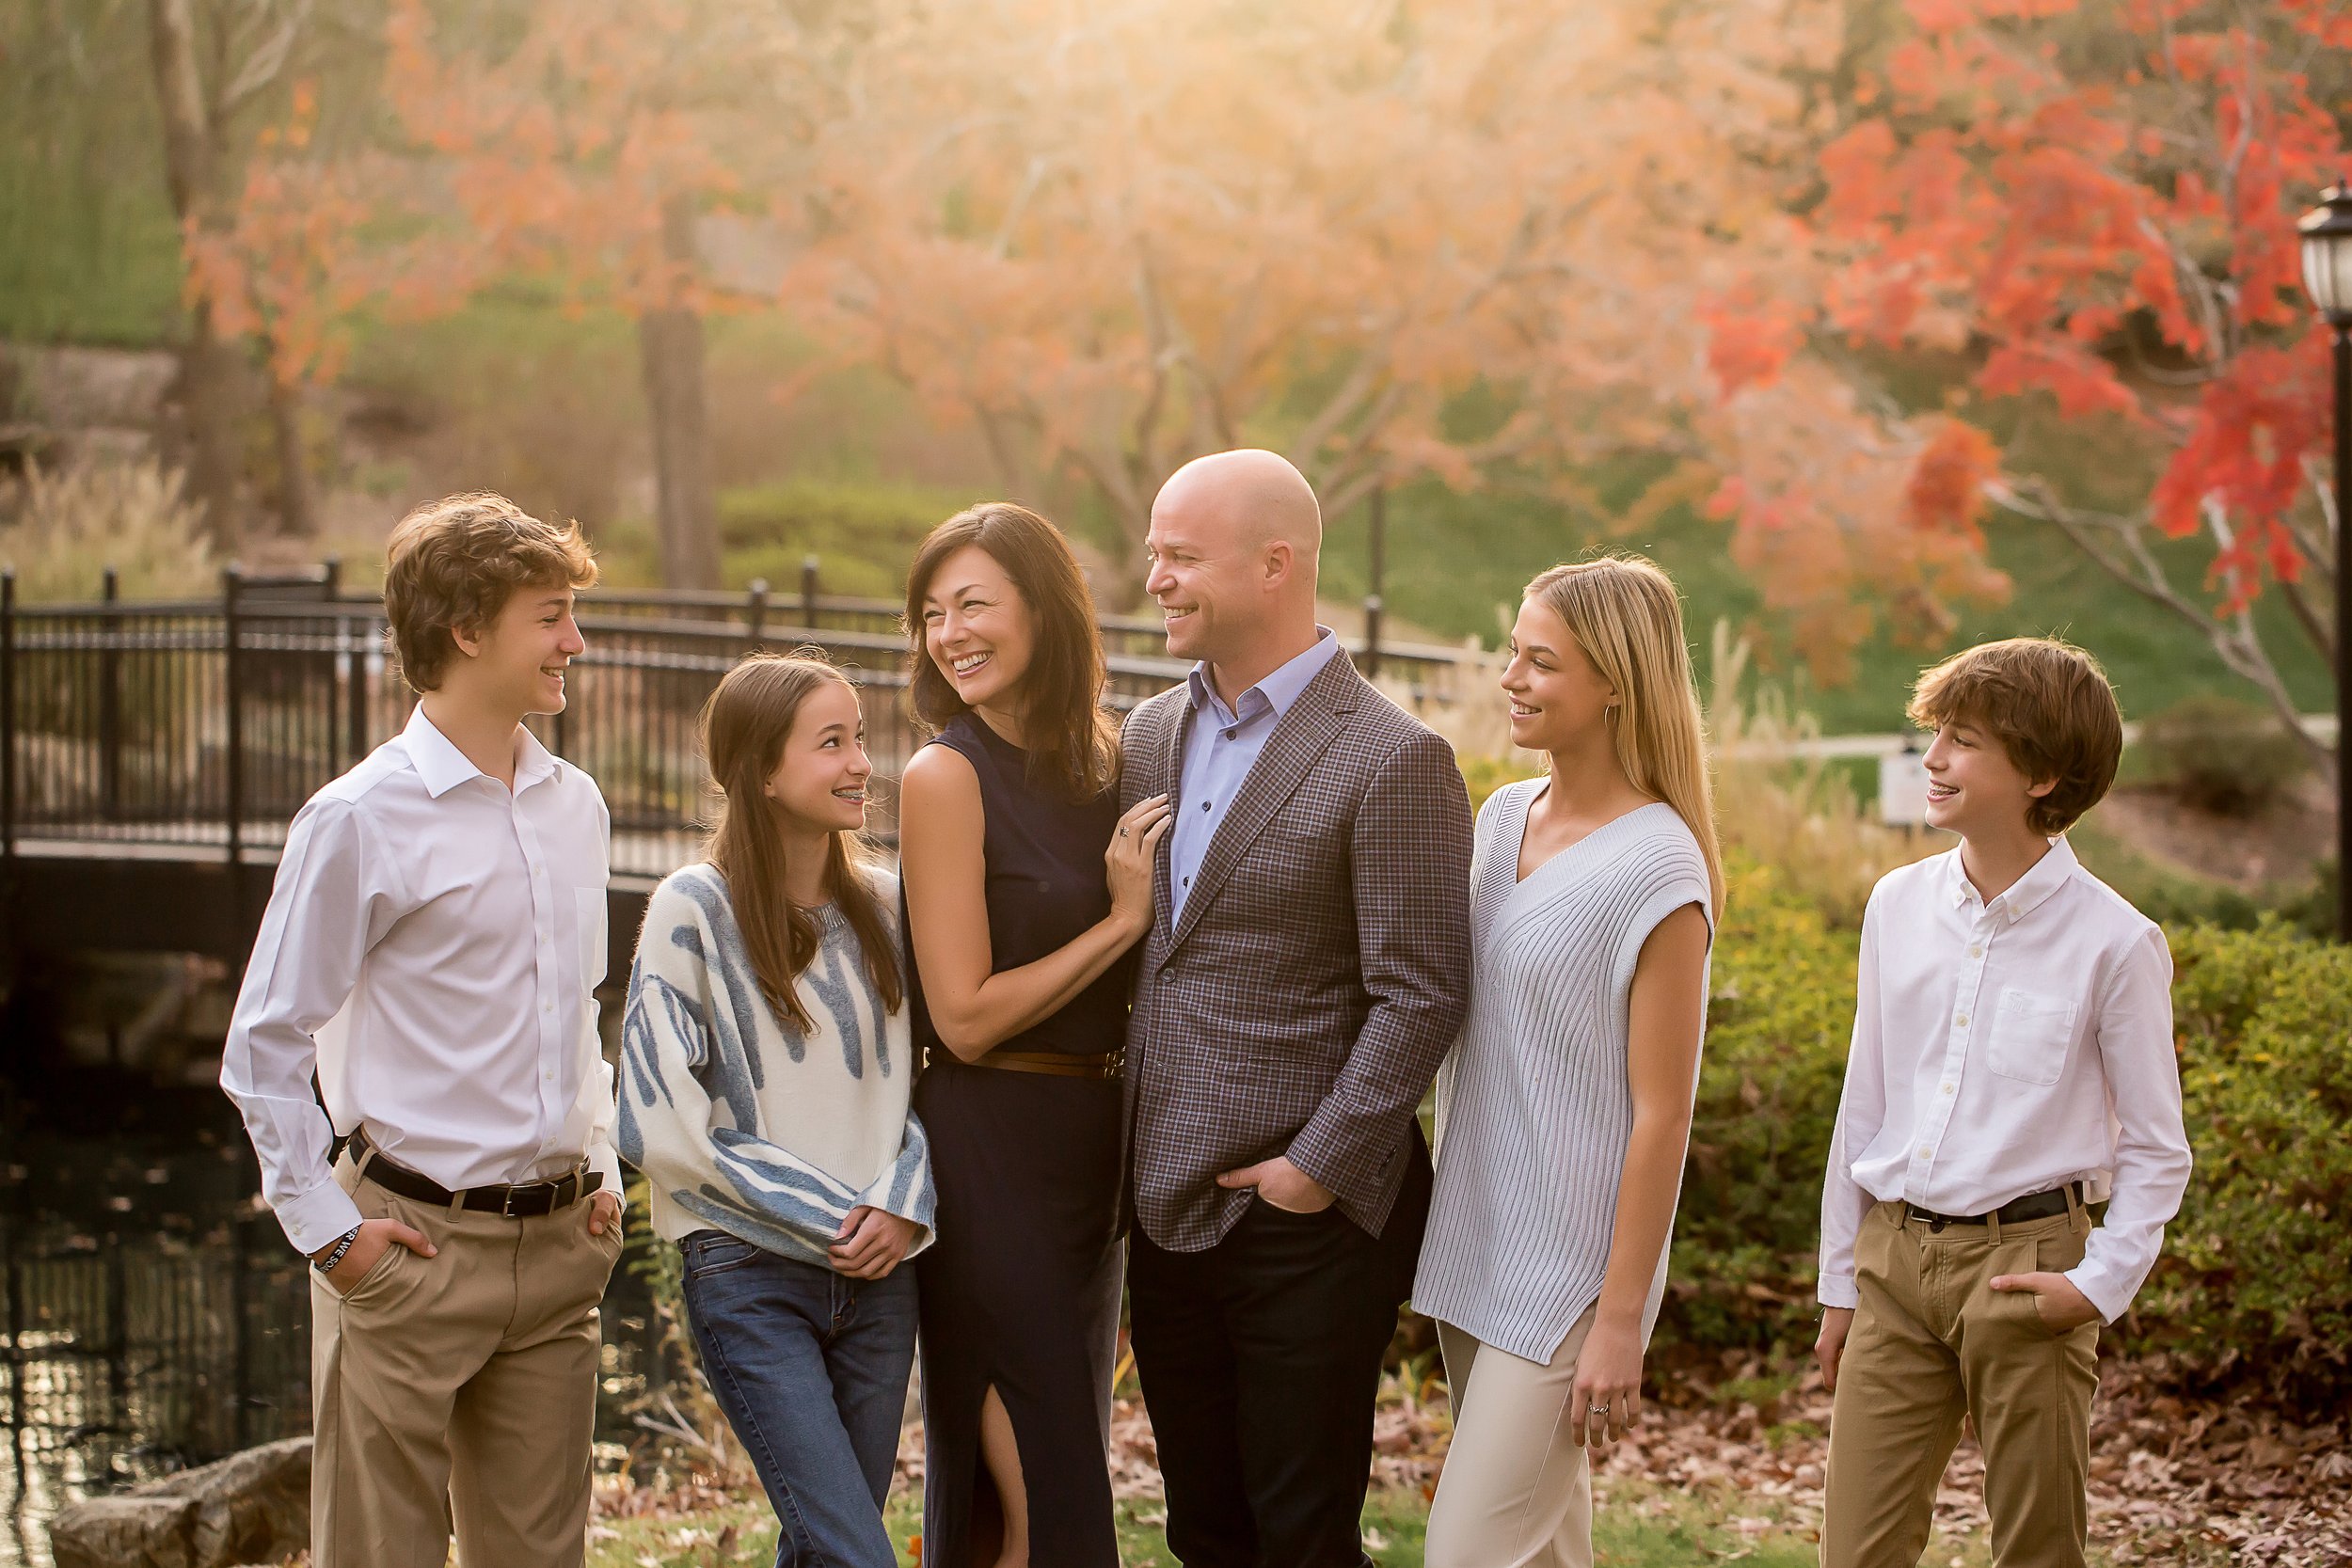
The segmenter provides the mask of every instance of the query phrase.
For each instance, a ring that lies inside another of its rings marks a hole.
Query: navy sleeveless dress
[[[938,1039],[911,963],[914,1037],[928,1062],[912,1094],[930,1143],[937,1199],[936,1242],[916,1259],[921,1319],[921,1378],[927,1445],[923,1559],[928,1568],[983,1568],[996,1558],[1003,1514],[979,1450],[980,1412],[987,1389],[994,1386],[1015,1430],[1028,1507],[1032,1562],[1056,1568],[1118,1568],[1105,1449],[1122,1278],[1117,1212],[1122,1085],[1118,1080],[1015,1071],[958,1063]],[[1027,781],[1026,753],[966,713],[932,739],[968,758],[977,776],[985,818],[986,904],[993,972],[1021,967],[1064,946],[1109,913],[1104,857],[1118,819],[1116,790],[1076,804]],[[1056,1013],[997,1049],[1095,1056],[1122,1048],[1133,971],[1132,952]]]

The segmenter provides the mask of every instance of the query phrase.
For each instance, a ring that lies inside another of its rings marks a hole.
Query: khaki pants
[[[1948,1225],[1939,1231],[1899,1204],[1879,1204],[1866,1215],[1855,1246],[1859,1304],[1840,1362],[1834,1404],[1822,1546],[1823,1568],[1915,1568],[1930,1537],[1933,1497],[1965,1415],[1972,1416],[1985,1460],[1985,1488],[1995,1568],[2082,1568],[2087,1524],[2088,1413],[2096,1384],[2097,1321],[2058,1336],[2045,1327],[2030,1292],[1994,1292],[1987,1282],[1997,1275],[2067,1271],[2081,1261],[2090,1227],[2089,1216],[2070,1200],[2069,1213],[2018,1224]]]
[[[366,1218],[392,1217],[423,1232],[437,1250],[429,1259],[397,1244],[342,1297],[311,1271],[314,1435],[311,1538],[314,1568],[444,1568],[453,1526],[464,1568],[579,1568],[584,1560],[592,1433],[600,1344],[598,1306],[619,1248],[618,1227],[591,1237],[587,1200],[542,1216],[515,1219],[412,1202],[359,1179],[346,1155],[334,1173]]]
[[[1576,1364],[1596,1314],[1590,1308],[1575,1323],[1548,1365],[1538,1364],[1489,1346],[1440,1321],[1440,1347],[1454,1396],[1454,1434],[1430,1516],[1424,1548],[1425,1568],[1591,1568],[1591,1481],[1585,1449],[1569,1439]]]

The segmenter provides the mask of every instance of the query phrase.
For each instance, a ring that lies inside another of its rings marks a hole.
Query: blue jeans
[[[917,1314],[914,1271],[903,1265],[880,1281],[858,1280],[766,1251],[718,1230],[704,1229],[683,1238],[684,1292],[691,1327],[712,1392],[755,1467],[781,1525],[776,1568],[898,1568],[882,1520],[915,1349]]]

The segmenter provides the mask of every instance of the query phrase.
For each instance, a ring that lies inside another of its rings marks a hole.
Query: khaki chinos
[[[1822,1542],[1822,1568],[1915,1568],[1929,1540],[1933,1497],[1965,1416],[1972,1416],[1983,1453],[1994,1568],[2082,1568],[2087,1524],[2088,1414],[2096,1385],[2097,1321],[2057,1335],[2046,1327],[2031,1292],[1992,1291],[1994,1275],[2070,1270],[2083,1259],[2090,1218],[2070,1194],[2068,1212],[2023,1223],[1936,1224],[1899,1203],[1877,1203],[1865,1217],[1854,1248],[1859,1304],[1837,1370]]]
[[[591,1199],[520,1219],[408,1200],[361,1178],[346,1154],[333,1173],[366,1218],[392,1218],[422,1231],[437,1251],[427,1259],[396,1243],[342,1296],[311,1271],[314,1432],[311,1535],[314,1568],[444,1568],[453,1526],[463,1568],[578,1568],[584,1562],[592,1436],[600,1345],[598,1307],[621,1243],[619,1226],[590,1235]]]

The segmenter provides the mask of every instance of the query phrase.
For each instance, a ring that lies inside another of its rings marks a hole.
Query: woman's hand
[[[887,1276],[903,1259],[921,1229],[914,1222],[863,1204],[850,1212],[829,1253],[835,1271],[849,1277],[878,1280]]]
[[[1168,797],[1163,793],[1140,800],[1121,816],[1105,851],[1106,880],[1111,898],[1111,918],[1138,940],[1150,929],[1153,910],[1156,851],[1172,819]]]
[[[1572,1440],[1580,1446],[1617,1440],[1639,1419],[1643,1353],[1638,1325],[1597,1320],[1588,1334],[1578,1358],[1568,1419]]]

